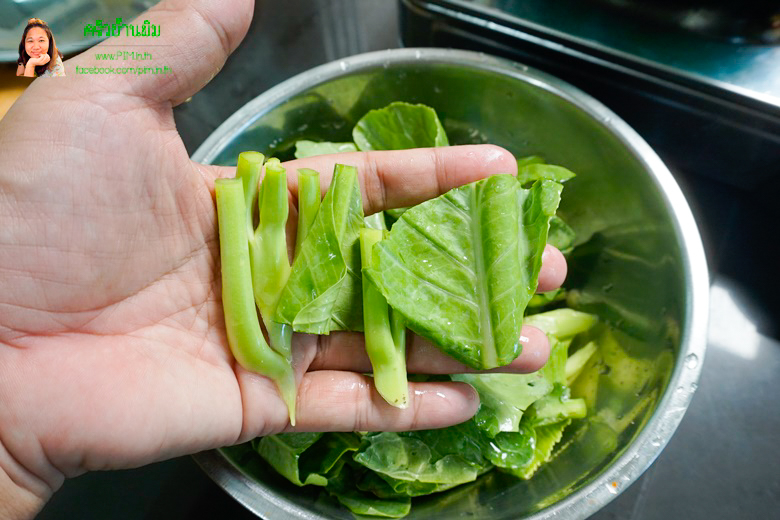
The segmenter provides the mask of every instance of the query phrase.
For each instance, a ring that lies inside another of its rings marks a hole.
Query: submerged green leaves
[[[572,398],[564,383],[569,377],[590,387],[592,383],[582,379],[594,373],[599,378],[599,363],[603,356],[625,365],[620,378],[637,371],[622,360],[608,338],[594,332],[597,321],[594,316],[569,310],[548,312],[531,317],[535,324],[548,328],[553,347],[550,364],[535,374],[469,374],[452,377],[473,384],[480,394],[480,411],[473,419],[445,429],[408,432],[340,433],[281,435],[279,440],[262,440],[254,444],[255,449],[286,477],[298,485],[306,483],[320,486],[355,513],[399,518],[409,513],[410,498],[443,491],[473,480],[495,467],[524,479],[530,478],[566,446],[561,443],[566,428],[585,414],[585,397]],[[573,337],[589,341],[576,351],[583,353],[568,359],[569,345]],[[633,393],[643,381],[639,377],[625,388]]]
[[[359,150],[399,150],[424,147],[448,146],[449,144],[445,131],[436,113],[432,108],[419,104],[415,105],[403,102],[395,102],[384,108],[370,111],[360,119],[353,130],[353,138]]]

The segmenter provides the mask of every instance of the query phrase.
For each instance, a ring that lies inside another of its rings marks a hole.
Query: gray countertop
[[[776,398],[780,382],[780,344],[769,306],[756,294],[767,284],[777,287],[777,277],[773,270],[778,246],[761,249],[777,231],[767,235],[766,223],[778,222],[777,209],[770,204],[775,195],[740,192],[693,172],[675,171],[699,221],[712,270],[711,315],[708,349],[697,393],[679,428],[659,458],[642,477],[592,518],[645,520],[679,518],[691,519],[780,518],[780,444],[777,440],[780,429],[780,410]],[[206,88],[175,110],[176,124],[190,153],[228,116],[266,89],[312,66],[357,53],[401,46],[396,3],[389,0],[256,0],[256,13],[249,35],[221,72]],[[188,456],[133,470],[87,474],[67,482],[41,513],[39,519],[148,519],[253,518],[206,477]]]

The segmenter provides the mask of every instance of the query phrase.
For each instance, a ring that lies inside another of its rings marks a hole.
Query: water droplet
[[[618,484],[615,480],[613,482],[605,484],[605,486],[608,492],[614,495],[618,494],[617,493]]]
[[[683,386],[679,386],[676,388],[676,392],[678,393],[682,393],[685,390]]]
[[[699,362],[698,358],[696,354],[689,354],[689,355],[685,357],[685,366],[690,369],[694,369],[698,366]]]
[[[340,61],[339,64],[339,66],[342,71],[345,71],[349,68],[349,64],[345,61]]]
[[[662,440],[658,437],[651,439],[651,445],[655,447],[657,447],[661,446]]]
[[[421,50],[416,50],[415,53],[415,59],[419,59],[418,60],[422,58],[422,54]]]
[[[698,387],[698,384],[694,382],[695,383],[691,383],[690,388],[691,391],[694,392],[695,392]]]

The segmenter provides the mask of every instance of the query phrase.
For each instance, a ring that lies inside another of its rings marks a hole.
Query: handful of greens
[[[387,402],[403,408],[408,400],[405,361],[405,331],[407,327],[461,362],[480,370],[507,364],[520,354],[520,332],[524,320],[546,331],[553,347],[547,365],[537,373],[524,375],[503,374],[455,375],[451,379],[471,383],[480,394],[481,406],[474,418],[460,425],[436,431],[279,434],[253,440],[251,448],[294,484],[320,486],[356,514],[398,517],[408,514],[412,497],[442,491],[472,480],[496,467],[526,480],[568,444],[560,442],[571,422],[584,418],[597,399],[604,341],[614,346],[595,316],[562,307],[564,291],[535,295],[543,248],[548,241],[563,251],[571,250],[575,233],[556,214],[563,183],[574,174],[535,157],[518,160],[518,176],[498,175],[461,187],[409,209],[364,217],[355,168],[339,164],[323,201],[316,172],[300,171],[299,230],[292,267],[282,258],[281,205],[279,165],[271,159],[258,195],[255,188],[263,158],[246,152],[239,160],[238,181],[220,181],[217,191],[223,261],[223,295],[230,344],[239,362],[274,379],[290,408],[290,418],[294,425],[294,387],[290,390],[289,330],[325,335],[334,330],[363,330],[377,388]],[[448,139],[433,109],[419,105],[395,103],[365,115],[353,129],[354,143],[297,142],[296,157],[355,150],[395,149],[448,145]],[[255,303],[268,330],[270,346],[266,345],[256,319],[251,323]],[[242,204],[239,211],[225,203],[227,187],[236,192],[231,200]],[[625,426],[606,418],[607,427],[617,435]],[[254,287],[254,305],[245,286]],[[395,220],[389,231],[384,224]]]

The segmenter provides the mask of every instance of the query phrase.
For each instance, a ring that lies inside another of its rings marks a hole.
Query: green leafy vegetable
[[[555,214],[562,187],[575,174],[534,155],[518,160],[518,176],[499,175],[459,188],[417,206],[364,217],[355,168],[339,165],[323,202],[316,171],[299,171],[299,218],[295,260],[287,278],[281,247],[286,210],[278,206],[286,195],[277,162],[266,167],[271,174],[256,192],[263,156],[249,154],[239,161],[239,185],[217,182],[221,243],[230,250],[223,254],[223,285],[229,341],[239,363],[274,379],[288,404],[294,404],[294,381],[284,356],[272,351],[285,342],[274,332],[278,326],[322,335],[334,330],[365,330],[367,350],[373,366],[376,388],[388,402],[401,405],[408,400],[404,353],[406,325],[464,363],[480,370],[508,363],[520,353],[519,335],[523,323],[538,327],[547,333],[552,349],[546,366],[532,374],[465,374],[450,376],[413,376],[415,380],[448,379],[470,383],[480,393],[480,409],[470,421],[440,430],[401,432],[284,434],[255,440],[252,448],[295,485],[318,485],[355,514],[396,518],[409,514],[412,498],[442,491],[474,480],[494,467],[528,480],[563,452],[595,466],[619,446],[618,438],[645,419],[673,362],[671,353],[647,360],[633,348],[629,338],[606,327],[596,316],[561,306],[577,304],[601,312],[617,324],[626,318],[629,332],[649,330],[653,323],[638,322],[593,291],[584,292],[580,287],[591,285],[586,259],[606,254],[599,233],[572,251],[577,241],[572,227]],[[400,102],[366,113],[353,130],[354,143],[296,142],[296,158],[352,150],[385,150],[448,145],[448,139],[436,113],[428,107]],[[555,245],[580,265],[574,271],[579,286],[534,295],[545,243]],[[251,279],[273,348],[263,341],[250,293],[235,288]],[[263,280],[261,273],[277,272],[286,283]],[[615,263],[636,260],[620,250]],[[249,276],[247,243],[252,252],[253,276]],[[644,247],[629,234],[626,244]],[[228,208],[225,197],[244,205]],[[545,471],[538,478],[558,478]],[[259,250],[269,250],[268,257],[257,256]]]
[[[548,236],[548,243],[559,249],[564,254],[568,254],[572,249],[576,235],[573,229],[562,219],[556,215],[550,219],[550,228]]]
[[[341,503],[356,515],[363,515],[390,518],[401,518],[409,514],[411,507],[411,500],[409,496],[401,496],[397,495],[389,496],[377,495],[370,486],[367,491],[361,490],[356,484],[365,472],[354,466],[358,465],[349,465],[337,476],[327,488],[327,491]]]
[[[523,157],[517,159],[518,170],[522,169],[525,166],[535,164],[547,164],[547,161],[541,156],[532,155]]]
[[[560,194],[561,185],[543,180],[530,190],[523,190],[511,175],[496,175],[451,191],[406,211],[388,236],[375,249],[372,265],[365,270],[393,307],[406,317],[409,328],[432,341],[455,358],[474,368],[486,369],[510,363],[520,352],[521,346],[519,340],[525,306],[535,291],[550,216],[555,212]]]
[[[340,153],[356,152],[357,148],[354,143],[348,142],[316,142],[308,140],[300,140],[295,143],[295,151],[294,155],[296,159],[300,159],[315,156]]]
[[[307,484],[323,486],[327,484],[327,478],[321,474],[313,473],[301,475],[298,464],[302,454],[318,440],[322,437],[323,433],[295,433],[291,434],[282,434],[260,438],[254,442],[256,451],[267,461],[271,464],[273,468],[292,482],[300,486]]]
[[[565,381],[568,346],[566,339],[570,339],[573,335],[586,331],[595,324],[595,317],[584,313],[573,314],[565,312],[552,311],[527,318],[535,327],[544,324],[554,332],[550,333],[551,353],[546,365],[539,371],[528,374],[463,374],[451,376],[453,380],[469,383],[479,392],[481,405],[473,421],[490,437],[495,437],[500,432],[517,432],[525,412],[532,404],[550,394]],[[554,326],[557,321],[565,321],[564,326]],[[554,333],[568,334],[560,339]]]
[[[470,383],[480,394],[480,407],[474,420],[478,427],[490,437],[495,437],[500,432],[507,432],[518,431],[519,425],[524,412],[532,403],[551,392],[553,388],[553,382],[541,372],[529,374],[462,374],[453,376],[453,380]]]
[[[363,151],[372,150],[399,150],[423,147],[449,146],[445,131],[434,110],[424,105],[417,105],[401,102],[395,102],[384,108],[370,111],[360,119],[353,130],[353,138],[358,149]]]
[[[533,452],[533,458],[527,466],[521,469],[510,471],[521,478],[526,479],[530,479],[543,463],[549,462],[553,454],[553,449],[557,443],[561,440],[565,428],[571,423],[571,418],[558,423],[540,426],[534,429],[535,435],[535,440]]]
[[[536,162],[527,162],[521,166],[518,162],[518,170],[517,179],[524,186],[540,180],[549,180],[563,183],[577,176],[569,170],[561,166],[552,165]]]
[[[527,310],[528,314],[534,314],[547,309],[547,307],[559,303],[565,302],[566,298],[566,291],[562,288],[535,294],[528,303]]]
[[[444,430],[432,430],[399,433],[387,432],[366,435],[360,450],[354,456],[354,460],[366,468],[375,472],[391,485],[395,493],[418,495],[420,485],[429,492],[446,489],[465,482],[473,481],[477,476],[490,468],[490,464],[483,456],[483,442],[478,432],[472,423],[467,422]]]
[[[356,168],[337,164],[330,187],[321,205],[309,232],[301,245],[300,253],[294,260],[289,280],[282,293],[277,310],[276,319],[281,322],[291,324],[295,331],[320,334],[327,334],[333,330],[362,330],[362,317],[360,269],[359,231],[363,224],[363,212]]]
[[[513,431],[498,432],[489,443],[489,449],[486,451],[486,455],[492,464],[498,467],[510,470],[520,470],[528,467],[532,462],[534,458],[535,434],[534,429],[524,425]]]

